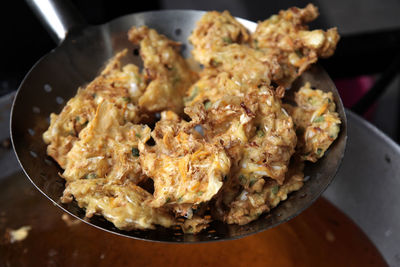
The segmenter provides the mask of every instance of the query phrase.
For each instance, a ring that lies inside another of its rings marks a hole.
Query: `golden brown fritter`
[[[229,44],[231,45],[224,46],[212,51],[208,51],[208,61],[200,62],[207,68],[214,69],[215,72],[226,72],[232,80],[240,86],[246,86],[255,87],[261,84],[269,85],[273,73],[280,71],[280,67],[276,61],[267,54],[260,50],[254,49],[246,45],[234,44]],[[211,70],[205,70],[209,72]]]
[[[216,51],[223,47],[233,43],[245,43],[249,41],[250,37],[248,30],[235,19],[231,15],[227,10],[221,13],[216,11],[212,11],[206,13],[197,23],[195,28],[188,40],[193,44],[194,48],[192,52],[194,59],[203,64],[211,60],[209,57],[211,51]]]
[[[80,132],[78,141],[76,141],[66,157],[67,162],[62,177],[68,181],[80,179],[106,178],[109,180],[113,180],[117,183],[121,183],[128,179],[136,183],[140,182],[143,178],[139,157],[138,142],[142,141],[146,142],[150,137],[150,128],[145,125],[135,125],[129,122],[125,123],[122,116],[118,112],[118,108],[112,103],[105,100],[99,106],[95,116],[84,129]]]
[[[176,223],[173,217],[167,213],[165,209],[156,209],[148,205],[148,201],[152,200],[152,195],[132,182],[127,180],[124,184],[109,183],[108,179],[102,178],[97,178],[93,179],[84,179],[68,182],[62,198],[63,203],[71,202],[74,197],[81,208],[85,208],[86,212],[86,217],[90,218],[94,215],[101,215],[114,224],[118,228],[122,230],[143,229],[153,229],[156,224],[166,227],[170,227]]]
[[[332,54],[339,38],[336,29],[309,31],[306,24],[318,17],[318,11],[312,4],[303,9],[291,8],[260,23],[252,35],[227,12],[206,12],[189,38],[194,47],[192,55],[204,68],[195,72],[179,53],[180,44],[144,26],[130,28],[128,35],[130,41],[140,45],[140,54],[144,63],[143,75],[137,67],[131,64],[121,67],[120,60],[127,51],[117,54],[98,77],[70,100],[59,115],[51,114],[51,126],[42,137],[48,145],[48,154],[56,160],[64,170],[62,176],[67,182],[62,201],[67,203],[75,199],[79,206],[86,209],[86,216],[101,215],[123,230],[152,228],[156,225],[181,227],[184,233],[196,233],[206,228],[211,221],[216,219],[241,225],[251,222],[286,199],[289,193],[300,189],[303,184],[304,160],[316,162],[338,136],[340,121],[332,94],[313,89],[306,83],[295,95],[296,106],[282,103],[286,86],[290,86],[293,80],[320,57],[326,57]],[[156,120],[159,111],[162,119]],[[145,122],[151,126],[137,124]]]
[[[282,106],[280,98],[276,96],[276,92],[267,87],[261,87],[258,96],[258,109],[256,113],[255,123],[254,136],[246,145],[240,165],[242,165],[238,175],[240,181],[242,185],[246,186],[251,183],[255,182],[263,177],[269,177],[276,180],[281,185],[288,169],[287,166],[296,146],[297,140],[292,119]]]
[[[207,141],[221,144],[227,151],[229,155],[234,162],[240,160],[239,156],[236,150],[237,145],[243,145],[247,143],[251,133],[253,125],[252,122],[256,115],[258,105],[256,92],[254,92],[242,97],[238,96],[231,96],[227,95],[212,103],[207,102],[205,103],[198,102],[190,107],[185,108],[185,112],[198,124],[202,126],[204,136]]]
[[[339,37],[336,27],[326,31],[320,30],[315,30],[309,31],[306,24],[314,20],[318,17],[318,10],[313,4],[308,4],[305,8],[301,9],[294,7],[280,11],[278,15],[273,15],[268,19],[258,24],[256,30],[252,35],[252,44],[254,48],[262,51],[271,58],[276,60],[281,66],[281,71],[274,73],[272,79],[279,84],[289,87],[293,80],[302,74],[309,66],[317,61],[319,57],[325,58],[329,57],[334,53]]]
[[[51,120],[49,128],[43,135],[43,139],[47,145],[47,154],[56,160],[61,167],[65,169],[66,163],[66,155],[71,149],[73,145],[78,139],[78,135],[81,130],[87,126],[88,122],[92,120],[95,115],[98,104],[105,99],[113,103],[126,121],[136,122],[139,121],[138,109],[134,104],[137,100],[144,86],[143,81],[137,67],[131,64],[121,67],[120,59],[126,55],[127,50],[124,50],[111,59],[102,73],[84,88],[78,89],[77,95],[68,101],[61,113],[57,115],[53,113],[50,115]]]
[[[207,69],[201,73],[200,79],[194,84],[190,88],[187,93],[187,97],[184,98],[185,106],[189,106],[193,105],[197,102],[200,102],[204,104],[206,108],[210,108],[211,104],[228,95],[233,96],[244,96],[248,89],[248,86],[240,83],[238,81],[234,81],[229,73],[223,72],[210,71]]]
[[[299,149],[304,160],[315,162],[324,155],[325,152],[337,137],[340,130],[340,119],[338,113],[335,112],[336,106],[331,92],[326,93],[320,90],[311,88],[310,83],[306,83],[295,95],[295,100],[298,107],[287,107],[294,120],[299,137],[298,149]]]
[[[128,37],[131,42],[135,44],[140,44],[140,54],[144,63],[144,73],[145,79],[150,81],[144,93],[139,99],[139,107],[151,112],[155,112],[170,109],[181,115],[183,109],[183,103],[182,98],[190,86],[197,79],[197,75],[190,69],[188,64],[182,57],[179,52],[180,44],[169,39],[165,36],[158,33],[156,31],[145,26],[133,27],[128,31]]]
[[[154,200],[150,203],[154,207],[159,207],[169,203],[174,204],[199,204],[202,202],[208,201],[218,192],[222,185],[223,177],[229,172],[230,166],[230,161],[222,147],[217,144],[212,144],[206,142],[191,130],[192,126],[188,123],[182,120],[175,114],[171,111],[161,113],[161,120],[157,123],[152,135],[157,145],[153,146],[147,146],[141,142],[139,145],[141,165],[145,174],[153,179],[154,183]]]
[[[286,200],[288,193],[299,190],[303,185],[303,180],[304,176],[303,171],[304,165],[300,159],[297,156],[290,165],[289,171],[286,174],[285,182],[280,186],[276,181],[269,179],[261,179],[254,183],[249,188],[244,188],[234,200],[230,202],[228,211],[224,219],[227,223],[243,225],[257,219],[262,213],[266,212],[275,207],[282,201]]]

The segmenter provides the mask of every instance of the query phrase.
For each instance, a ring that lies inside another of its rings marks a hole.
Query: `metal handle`
[[[75,7],[68,1],[64,0],[26,0],[27,3],[39,19],[51,36],[54,41],[59,44],[64,40],[69,31],[73,28],[87,24],[83,18],[79,13]]]

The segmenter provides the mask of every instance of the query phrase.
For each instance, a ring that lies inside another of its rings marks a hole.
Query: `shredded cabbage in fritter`
[[[132,64],[122,66],[121,61],[128,51],[121,52],[111,59],[102,73],[70,99],[59,115],[52,114],[49,128],[42,136],[47,145],[47,152],[62,168],[61,177],[67,181],[62,200],[66,203],[76,199],[79,206],[86,210],[86,216],[101,215],[122,230],[152,229],[157,225],[168,227],[179,227],[186,233],[196,233],[205,229],[212,220],[221,220],[230,224],[247,224],[284,201],[289,193],[300,189],[303,185],[303,170],[305,161],[315,162],[324,155],[340,132],[340,121],[332,94],[313,88],[307,83],[296,92],[293,103],[283,103],[287,87],[313,63],[320,57],[332,56],[339,38],[336,28],[326,30],[309,30],[306,24],[318,17],[318,9],[310,3],[304,8],[290,8],[259,23],[254,33],[251,33],[228,12],[207,12],[198,22],[189,39],[193,46],[192,55],[196,61],[204,67],[197,73],[179,52],[180,44],[145,26],[130,28],[127,39],[140,46],[140,55],[143,61],[143,70]]]

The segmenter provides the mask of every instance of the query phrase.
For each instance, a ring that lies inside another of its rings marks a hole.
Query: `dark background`
[[[321,14],[317,20],[311,24],[311,28],[327,28],[337,26],[342,37],[334,57],[321,62],[333,79],[353,79],[362,75],[373,75],[378,78],[392,68],[392,72],[386,83],[378,88],[378,92],[384,92],[383,96],[376,95],[364,106],[370,106],[375,100],[382,99],[381,104],[376,106],[376,116],[369,119],[395,139],[400,141],[400,131],[396,125],[400,125],[400,106],[399,81],[394,78],[393,69],[400,69],[400,64],[393,66],[394,62],[399,62],[400,34],[400,0],[335,0],[320,0],[316,1],[288,0],[273,1],[257,0],[192,0],[180,1],[172,0],[140,1],[104,0],[71,0],[89,24],[100,24],[122,15],[148,10],[169,9],[229,10],[233,15],[256,21],[265,19],[282,9],[294,6],[304,7],[307,3],[311,2],[318,6]],[[0,96],[17,89],[19,84],[24,76],[38,59],[47,53],[56,46],[27,5],[23,0],[7,1],[0,17],[1,37],[0,48],[2,59],[0,66]]]

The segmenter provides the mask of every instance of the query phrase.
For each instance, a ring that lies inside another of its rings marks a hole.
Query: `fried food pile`
[[[332,56],[339,38],[336,28],[310,31],[306,25],[318,16],[318,9],[310,4],[302,9],[293,7],[259,23],[252,34],[228,12],[208,12],[199,20],[189,39],[193,46],[192,57],[204,67],[200,72],[194,71],[180,53],[180,44],[145,26],[130,28],[127,39],[140,46],[143,70],[132,64],[122,66],[121,61],[127,50],[118,53],[99,76],[86,86],[78,89],[76,96],[70,99],[59,115],[51,114],[51,123],[43,138],[47,146],[47,153],[64,169],[60,175],[67,181],[62,200],[67,203],[76,200],[79,206],[86,209],[86,216],[101,215],[122,230],[153,228],[157,225],[168,227],[181,227],[185,233],[196,233],[206,228],[211,220],[219,220],[231,224],[247,224],[285,200],[288,194],[302,187],[304,161],[315,162],[323,156],[340,131],[340,121],[332,94],[313,88],[307,83],[295,93],[295,103],[284,103],[285,90],[318,58]]]

